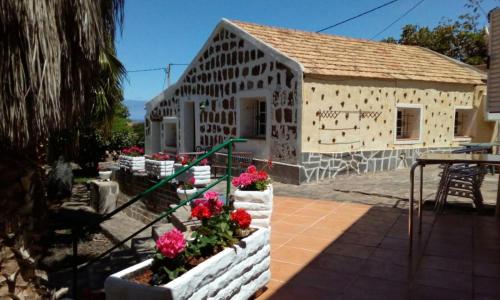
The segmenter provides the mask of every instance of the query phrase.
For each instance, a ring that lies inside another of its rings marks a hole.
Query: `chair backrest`
[[[491,147],[485,146],[471,146],[473,147],[468,147],[457,149],[452,151],[452,153],[488,153],[491,149]]]

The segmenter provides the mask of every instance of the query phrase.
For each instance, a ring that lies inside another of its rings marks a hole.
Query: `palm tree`
[[[45,204],[43,180],[47,138],[52,132],[79,127],[81,123],[87,121],[91,112],[99,114],[106,110],[96,84],[95,74],[99,74],[105,54],[114,43],[116,29],[122,25],[124,0],[1,0],[0,8],[0,194],[0,264],[8,263],[11,277],[0,283],[0,291],[7,287],[8,293],[47,297],[33,279],[33,270],[36,266],[36,253],[38,221],[44,216]],[[116,66],[115,61],[109,59],[110,70]],[[105,82],[104,87],[112,89],[117,87]],[[28,281],[28,285],[19,285],[17,281]]]

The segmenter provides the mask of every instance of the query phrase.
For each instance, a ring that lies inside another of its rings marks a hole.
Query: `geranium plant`
[[[184,166],[192,162],[193,158],[187,155],[177,155],[176,158],[176,162]]]
[[[160,161],[166,161],[170,159],[170,156],[168,154],[160,152],[152,154],[150,158],[153,160]]]
[[[144,153],[144,149],[140,147],[136,146],[132,146],[132,147],[122,149],[122,154],[129,156],[137,157],[138,156],[142,156]]]
[[[186,241],[182,233],[175,229],[171,230],[160,237],[156,244],[156,253],[153,258],[153,262],[151,268],[152,274],[149,284],[158,285],[164,284],[176,278],[210,257],[221,251],[226,247],[230,247],[236,243],[242,238],[251,233],[249,226],[251,222],[251,217],[244,209],[240,209],[233,211],[219,199],[219,194],[213,191],[209,191],[204,194],[202,198],[194,200],[192,206],[191,216],[201,221],[202,225],[195,230],[190,241]]]
[[[188,190],[193,189],[194,185],[195,185],[196,181],[194,177],[195,176],[192,176],[185,181],[180,183],[179,188],[184,190]]]
[[[241,190],[250,191],[263,191],[267,189],[271,182],[270,178],[267,172],[263,170],[258,170],[254,165],[250,165],[245,172],[241,173],[238,177],[234,177],[232,180],[232,185]]]

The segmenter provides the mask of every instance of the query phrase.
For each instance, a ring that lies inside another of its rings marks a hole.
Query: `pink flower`
[[[186,246],[186,241],[183,235],[180,231],[176,229],[172,229],[172,230],[164,234],[157,240],[156,245],[157,250],[163,255],[168,258],[172,259],[182,252],[183,252]]]
[[[208,200],[214,200],[218,199],[219,195],[220,194],[214,191],[208,191],[204,194],[204,198]]]
[[[218,200],[209,200],[210,206],[210,208],[213,214],[220,214],[222,210],[222,208],[224,204],[222,201],[217,199]]]
[[[195,176],[191,177],[188,179],[188,184],[193,185],[194,185],[196,181],[194,177]]]
[[[208,159],[204,158],[206,159],[201,160],[200,164],[204,166],[208,165]]]
[[[196,199],[192,202],[192,206],[195,207],[199,205],[206,205],[207,203],[207,199],[203,198],[199,198],[197,199]]]

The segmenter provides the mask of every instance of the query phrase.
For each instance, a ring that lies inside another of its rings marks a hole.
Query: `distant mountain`
[[[146,101],[134,100],[124,100],[123,102],[126,106],[128,109],[130,113],[130,119],[133,121],[137,121],[141,122],[144,121],[145,111],[145,107]]]

